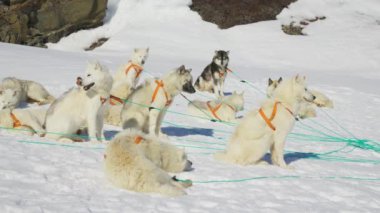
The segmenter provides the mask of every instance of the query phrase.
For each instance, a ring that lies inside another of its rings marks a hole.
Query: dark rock
[[[44,46],[48,42],[56,42],[61,38],[73,32],[83,29],[93,28],[102,25],[105,16],[107,5],[107,0],[10,0],[2,2],[5,4],[0,4],[0,41],[12,43],[23,44],[35,46]]]
[[[224,29],[239,25],[252,23],[260,21],[270,20],[274,20],[279,13],[292,2],[297,0],[222,0],[192,0],[192,4],[190,6],[191,9],[199,13],[203,20],[217,24],[219,28]]]
[[[98,47],[102,46],[106,41],[108,41],[109,38],[101,38],[99,39],[95,42],[90,45],[90,47],[86,48],[85,47],[85,51],[89,51],[93,50]]]
[[[290,35],[306,35],[303,31],[304,27],[305,27],[310,24],[310,23],[315,22],[319,20],[324,20],[327,18],[324,16],[320,17],[316,17],[312,19],[309,19],[301,20],[298,25],[294,22],[289,23],[291,24],[286,25],[282,25],[282,31],[287,34]]]

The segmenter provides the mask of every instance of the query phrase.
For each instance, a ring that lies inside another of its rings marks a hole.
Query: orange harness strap
[[[219,116],[218,117],[217,112],[220,108],[222,104],[221,103],[214,107],[214,108],[210,105],[210,101],[208,101],[207,104],[208,108],[212,114],[216,119],[221,120]]]
[[[129,71],[133,68],[135,71],[136,72],[136,76],[134,77],[138,78],[143,70],[143,66],[142,68],[140,65],[132,63],[133,62],[129,62],[129,64],[125,71],[126,76],[127,75]]]
[[[100,98],[101,104],[103,105],[107,100],[107,98],[101,97]]]
[[[276,130],[275,126],[273,125],[271,121],[273,120],[276,115],[277,111],[277,106],[279,103],[280,102],[275,102],[273,110],[270,118],[267,117],[261,107],[259,110],[259,112],[261,116],[269,127],[274,131]]]
[[[117,105],[117,103],[122,104],[123,104],[123,100],[122,99],[112,95],[110,95],[109,103],[112,105]]]
[[[13,121],[13,128],[16,128],[22,126],[21,121],[20,123],[20,119],[19,121],[16,116],[12,113],[10,114]]]
[[[219,104],[213,108],[210,103],[212,102],[210,101],[208,101],[207,104],[208,108],[214,117],[219,120],[223,120],[217,115],[217,112],[220,108],[222,105],[222,103]],[[236,112],[235,108],[228,104],[225,104],[234,111]]]
[[[135,144],[140,144],[143,139],[144,138],[140,136],[136,136],[135,138],[135,142],[134,140]]]
[[[164,85],[162,79],[161,81],[155,80],[155,82],[157,85],[154,91],[151,102],[152,104],[155,100],[159,90],[161,89],[159,88],[162,88],[164,92],[166,100],[166,105],[164,106],[169,106],[172,101],[169,98],[168,94],[164,88]]]
[[[275,117],[277,113],[278,104],[281,104],[282,106],[281,102],[277,102],[277,100],[274,105],[272,113],[270,118],[267,117],[261,107],[259,110],[259,112],[261,116],[269,127],[274,131],[276,130],[276,128],[272,123],[272,121]],[[290,109],[283,105],[286,110],[294,117],[294,114]]]

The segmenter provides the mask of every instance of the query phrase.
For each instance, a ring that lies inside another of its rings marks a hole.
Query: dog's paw
[[[280,166],[281,168],[289,170],[295,170],[295,167],[293,166],[287,165],[283,165],[285,166]]]
[[[160,132],[158,136],[161,140],[169,140],[169,136],[167,134]]]

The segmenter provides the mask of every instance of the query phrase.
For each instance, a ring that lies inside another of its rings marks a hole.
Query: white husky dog
[[[48,110],[45,123],[47,133],[46,136],[55,139],[62,141],[73,141],[74,137],[72,136],[80,129],[87,128],[90,139],[96,139],[100,141],[104,138],[103,133],[103,111],[105,102],[108,100],[113,80],[107,69],[97,62],[87,64],[86,75],[83,79],[79,77],[79,85],[83,85],[81,87],[73,88],[64,94],[52,104]]]
[[[233,91],[233,95],[225,96],[221,99],[210,101],[205,102],[203,101],[195,100],[188,104],[188,112],[192,115],[198,117],[203,117],[207,116],[212,119],[217,120],[223,121],[232,122],[236,121],[236,113],[244,109],[244,93],[237,94],[239,93]]]
[[[131,60],[126,64],[120,67],[113,77],[114,82],[110,94],[115,97],[121,99],[126,99],[136,87],[142,71],[143,71],[143,67],[148,57],[149,53],[149,48],[139,48],[134,50]],[[109,101],[118,103],[117,99],[114,100],[112,99]]]
[[[44,123],[47,110],[46,108],[35,108],[15,109],[6,109],[0,110],[0,126],[3,128],[12,128],[18,130],[22,133],[25,133],[29,135],[33,135],[34,133],[40,136],[45,135],[45,131],[43,128],[43,123]]]
[[[311,93],[317,98],[311,102],[303,101],[300,106],[299,112],[298,113],[298,117],[302,119],[310,118],[312,117],[316,117],[317,115],[315,107],[320,107],[333,108],[333,101],[327,97],[327,96],[322,93],[315,90],[310,90],[310,94]],[[267,96],[270,97],[272,96],[274,91],[281,82],[282,78],[277,79],[279,80],[273,80],[269,77],[267,91]]]
[[[160,135],[165,136],[161,132],[161,124],[167,110],[171,104],[175,96],[182,92],[195,93],[195,89],[192,85],[192,80],[191,69],[185,69],[184,64],[178,68],[164,75],[162,78],[153,80],[147,80],[144,85],[140,85],[131,95],[128,100],[129,102],[125,104],[121,114],[122,124],[123,129],[131,128],[135,129],[158,136]]]
[[[174,177],[170,176],[167,172],[176,173],[191,170],[192,163],[188,160],[184,151],[171,144],[161,142],[155,137],[149,137],[138,132],[125,130],[117,135],[107,146],[104,157],[105,172],[108,179],[114,186],[121,188],[141,192],[150,192],[159,193],[168,196],[177,196],[186,194],[184,189],[192,185],[191,181],[181,182]]]
[[[307,90],[304,77],[297,76],[280,83],[273,94],[273,98],[267,99],[261,106],[259,110],[256,109],[248,113],[241,121],[235,130],[224,152],[216,153],[215,158],[222,161],[244,165],[257,164],[262,162],[261,160],[267,151],[270,150],[271,154],[272,163],[283,168],[288,167],[284,159],[284,151],[285,139],[292,129],[295,122],[294,114],[298,113],[300,103],[304,101],[312,101],[316,98]]]
[[[123,105],[124,101],[128,98],[131,93],[136,87],[138,83],[141,74],[143,70],[143,67],[148,57],[149,53],[149,48],[139,48],[134,50],[131,60],[126,64],[120,67],[116,73],[113,78],[113,86],[112,86],[110,99],[105,110],[105,122],[112,125],[120,125],[120,115]]]
[[[23,80],[12,77],[8,77],[3,79],[0,86],[0,101],[0,109],[10,108],[11,109],[16,108],[22,102],[36,102],[41,105],[52,103],[55,99],[42,85],[36,82],[27,80]],[[14,92],[12,97],[6,94],[5,90],[10,90]],[[1,102],[5,102],[8,104],[4,105]]]

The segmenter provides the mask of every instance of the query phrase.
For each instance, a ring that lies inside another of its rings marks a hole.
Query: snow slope
[[[151,47],[151,52],[143,77],[156,76],[182,64],[193,68],[194,76],[198,75],[210,60],[215,49],[229,49],[231,53],[230,67],[242,78],[250,81],[254,86],[242,83],[235,76],[229,75],[226,84],[226,92],[245,91],[246,106],[242,116],[249,110],[257,106],[265,96],[256,90],[265,91],[267,77],[289,76],[299,73],[307,75],[310,87],[323,91],[335,101],[335,108],[327,113],[319,111],[319,118],[298,123],[294,132],[322,136],[319,132],[303,130],[307,125],[329,135],[338,134],[345,137],[352,137],[328,117],[329,114],[348,131],[357,137],[379,141],[380,91],[377,86],[380,76],[380,2],[376,0],[301,0],[293,4],[278,16],[279,20],[258,23],[221,30],[209,23],[203,22],[197,14],[189,10],[185,0],[111,0],[105,25],[93,30],[81,31],[50,45],[48,50],[0,43],[0,78],[12,76],[39,81],[57,97],[74,85],[76,76],[81,75],[88,60],[98,59],[113,70],[127,60],[134,47]],[[195,185],[188,190],[188,195],[180,198],[167,198],[156,195],[140,194],[113,188],[105,179],[102,170],[103,144],[88,143],[65,145],[44,138],[23,136],[6,130],[0,130],[0,212],[211,212],[330,212],[334,211],[377,212],[380,208],[380,153],[347,146],[343,143],[313,140],[299,140],[293,136],[288,138],[286,159],[296,170],[285,170],[271,166],[255,166],[243,167],[223,164],[213,160],[210,154],[223,148],[234,126],[198,120],[173,113],[168,113],[163,128],[172,143],[185,148],[194,164],[195,171],[179,174],[178,178],[191,178]],[[281,24],[316,16],[327,16],[326,20],[310,24],[305,30],[308,36],[287,36],[280,31]],[[94,51],[85,53],[82,49],[100,37],[110,37],[109,41]],[[187,101],[178,96],[170,110],[185,113]],[[120,129],[110,126],[106,126],[106,137],[112,137]],[[192,99],[206,99],[212,95],[199,93],[187,96]],[[337,151],[329,155],[317,155],[330,151]]]

